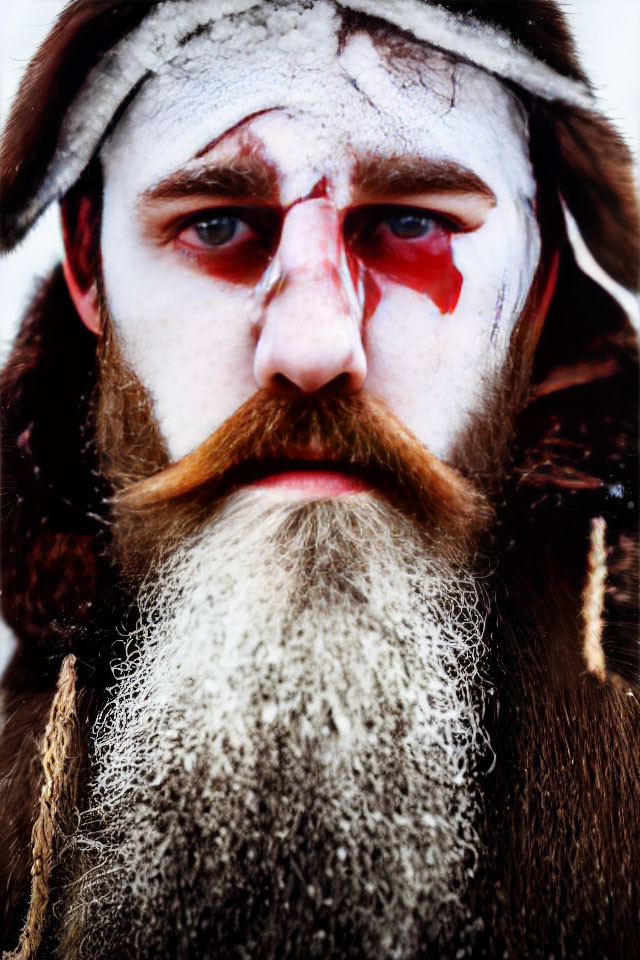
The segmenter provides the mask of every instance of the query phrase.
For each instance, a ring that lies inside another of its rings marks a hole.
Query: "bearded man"
[[[487,3],[361,0],[163,0],[158,3],[73,0],[28,70],[3,140],[3,243],[11,248],[52,200],[62,203],[66,260],[41,287],[18,336],[3,379],[3,604],[20,644],[3,680],[1,897],[4,946],[11,958],[193,958],[640,957],[637,632],[635,587],[637,353],[630,313],[637,281],[637,219],[628,152],[596,108],[561,15],[551,0]]]

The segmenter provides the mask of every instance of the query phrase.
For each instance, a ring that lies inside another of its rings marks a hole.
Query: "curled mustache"
[[[486,526],[492,514],[486,498],[460,473],[434,456],[377,399],[333,394],[289,397],[259,391],[196,449],[177,462],[150,476],[124,486],[115,496],[114,510],[118,528],[125,531],[130,562],[132,552],[158,555],[160,543],[169,548],[176,538],[192,533],[210,516],[216,503],[237,486],[250,482],[261,476],[308,460],[362,476],[374,489],[422,524],[428,537],[447,537],[470,546],[475,535]]]

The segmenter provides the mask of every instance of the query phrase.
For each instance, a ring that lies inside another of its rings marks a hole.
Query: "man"
[[[27,74],[3,143],[3,238],[12,247],[49,201],[61,199],[66,258],[38,295],[18,337],[4,379],[3,602],[21,644],[4,677],[2,873],[4,947],[20,957],[638,957],[638,655],[635,594],[637,354],[626,306],[637,283],[637,222],[627,150],[594,107],[561,16],[552,2],[430,4],[421,0],[74,2],[69,6]]]

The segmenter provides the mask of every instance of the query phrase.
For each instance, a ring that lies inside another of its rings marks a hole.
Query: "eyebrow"
[[[480,196],[494,207],[497,201],[495,194],[485,182],[471,170],[451,161],[430,160],[420,156],[400,155],[391,157],[371,155],[357,161],[353,177],[353,185],[360,193],[372,198],[379,197],[399,196],[403,194],[430,192],[465,194]]]
[[[239,159],[230,164],[215,166],[208,166],[198,170],[178,170],[141,194],[138,202],[139,206],[159,202],[167,202],[201,196],[216,196],[237,200],[250,198],[261,202],[276,202],[278,197],[278,184],[275,169],[263,160],[258,163]]]
[[[371,155],[357,160],[352,177],[352,188],[369,199],[397,197],[408,194],[426,192],[454,193],[480,196],[492,206],[496,205],[496,196],[486,183],[472,171],[452,161],[438,161],[410,155],[384,156]],[[209,166],[194,170],[178,170],[142,193],[138,202],[139,206],[160,202],[169,202],[192,197],[215,196],[235,200],[251,199],[258,202],[273,203],[278,202],[278,177],[274,167],[262,159],[236,159],[231,163]]]

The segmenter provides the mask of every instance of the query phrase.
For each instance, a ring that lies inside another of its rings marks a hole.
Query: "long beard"
[[[140,594],[141,626],[127,641],[118,684],[95,729],[95,763],[87,810],[72,845],[60,955],[66,958],[248,957],[414,957],[471,926],[464,895],[477,858],[475,768],[484,747],[479,725],[483,620],[475,581],[427,547],[415,523],[374,495],[325,502],[290,503],[273,491],[250,489],[230,496],[212,522],[175,551]]]

